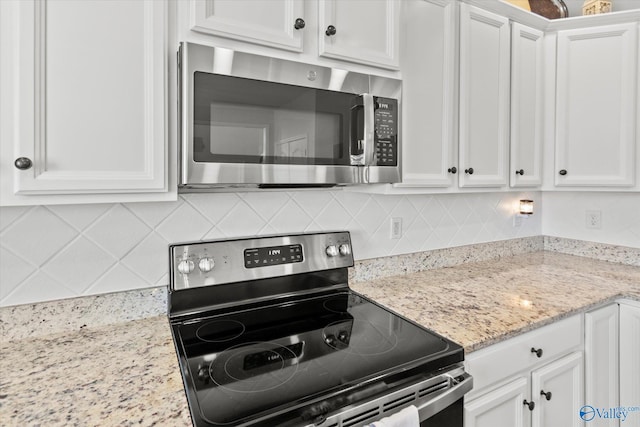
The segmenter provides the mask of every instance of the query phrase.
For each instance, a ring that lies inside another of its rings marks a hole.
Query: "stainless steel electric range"
[[[393,414],[410,405],[418,407],[422,426],[462,426],[463,396],[472,387],[472,378],[463,370],[464,351],[459,345],[392,312],[350,289],[348,285],[348,267],[354,266],[349,232],[336,232],[263,237],[171,245],[170,250],[171,281],[168,296],[170,321],[193,423],[197,426],[303,426],[336,427],[362,426]]]

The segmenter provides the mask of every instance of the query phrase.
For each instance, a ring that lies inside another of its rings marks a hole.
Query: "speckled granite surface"
[[[601,243],[570,239],[558,237],[544,236],[544,249],[546,250],[585,257],[640,267],[640,247],[626,247]]]
[[[488,261],[351,284],[352,288],[403,315],[458,342],[469,352],[536,328],[618,298],[628,298],[640,300],[640,268],[569,255],[549,252],[537,252]]]
[[[13,340],[25,338],[32,338],[65,332],[114,324],[156,316],[166,316],[167,310],[167,287],[157,287],[144,289],[90,296],[0,308],[0,336],[4,340]]]
[[[72,322],[72,331],[29,338],[9,340],[4,337],[0,346],[0,419],[3,425],[13,426],[36,425],[157,425],[180,426],[191,425],[175,353],[166,317],[155,316],[111,325],[78,327]],[[601,304],[623,297],[640,300],[640,268],[551,252],[536,252],[526,254],[403,275],[352,283],[353,289],[371,297],[401,314],[458,342],[469,352]]]
[[[156,317],[99,327],[33,339],[0,342],[0,425],[7,426],[118,426],[141,425],[190,426],[191,422],[175,352],[166,316]]]

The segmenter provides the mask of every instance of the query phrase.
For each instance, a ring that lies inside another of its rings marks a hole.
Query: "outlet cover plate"
[[[602,229],[602,215],[601,211],[597,210],[587,210],[585,214],[585,221],[587,229]]]

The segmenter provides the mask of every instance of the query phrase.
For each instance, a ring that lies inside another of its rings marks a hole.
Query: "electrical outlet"
[[[396,218],[391,218],[391,239],[400,239],[402,236],[402,218],[400,217],[394,217]]]
[[[586,228],[589,229],[601,229],[602,227],[602,220],[601,211],[586,211],[586,215],[585,219],[586,223]]]
[[[522,227],[523,215],[519,214],[515,214],[513,218],[513,227]]]

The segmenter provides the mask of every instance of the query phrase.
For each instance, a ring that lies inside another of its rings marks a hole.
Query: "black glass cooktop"
[[[384,392],[401,380],[398,372],[431,371],[464,360],[461,347],[392,313],[350,290],[334,293],[301,299],[172,324],[195,425],[236,425],[253,421],[261,425],[283,425],[286,418],[313,419],[320,412],[332,410],[332,405],[343,406],[361,398]]]

